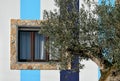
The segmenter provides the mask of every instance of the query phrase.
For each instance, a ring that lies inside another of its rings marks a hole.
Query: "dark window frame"
[[[50,62],[48,61],[60,62],[60,59],[56,60],[57,59],[54,60],[49,58],[49,47],[45,47],[45,56],[46,56],[45,60],[39,59],[40,60],[35,60],[35,32],[38,32],[40,29],[40,27],[30,27],[22,26],[18,26],[18,39],[17,37],[18,41],[18,47],[17,45],[18,49],[18,54],[17,59],[18,57],[18,62]],[[31,59],[30,60],[26,60],[20,59],[20,39],[19,41],[20,37],[20,33],[21,31],[24,32],[30,32],[31,44],[31,52],[30,56],[31,54]],[[49,44],[49,37],[45,37],[45,44]]]
[[[47,51],[47,47],[45,50],[45,54],[46,58],[44,59],[35,59],[35,32],[38,32],[40,28],[41,27],[18,27],[18,55],[17,59],[18,57],[18,62],[46,62],[50,59],[48,59],[48,55],[49,55]],[[19,41],[20,37],[20,33],[21,31],[24,32],[30,32],[30,36],[31,42],[30,40],[31,46],[31,52],[30,50],[31,59],[29,60],[25,59],[27,60],[21,59],[20,58],[20,39]],[[47,40],[46,41],[46,36],[45,39],[45,44]]]

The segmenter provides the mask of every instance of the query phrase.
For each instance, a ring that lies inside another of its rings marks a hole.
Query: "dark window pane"
[[[42,35],[38,34],[38,32],[35,32],[35,60],[45,60],[46,59],[45,48],[44,50],[45,37]]]
[[[19,51],[20,55],[19,53],[20,59],[25,60],[30,60],[31,58],[31,52],[30,54],[31,50],[31,46],[30,48],[31,44],[30,42],[31,42],[30,36],[30,32],[24,32],[22,31],[19,33],[20,39],[19,38],[20,43],[19,41],[20,45],[20,50],[19,48],[20,52]]]

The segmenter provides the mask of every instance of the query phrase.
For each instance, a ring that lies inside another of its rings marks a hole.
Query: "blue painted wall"
[[[27,19],[31,20],[35,20],[38,19],[39,21],[40,17],[40,0],[20,0],[20,18],[22,19],[26,19],[27,21]]]
[[[98,67],[98,80],[99,80],[101,76],[100,69]],[[115,6],[113,5],[115,5],[115,0],[110,0],[111,5]],[[98,0],[98,4],[101,5],[102,1],[103,0]],[[106,0],[106,4],[110,3],[108,1],[108,0]],[[99,40],[101,40],[100,38]]]
[[[23,20],[29,20],[27,19],[32,20],[39,20],[40,18],[40,0],[20,0],[20,18]],[[40,70],[21,70],[20,73],[20,81],[40,81]]]
[[[79,71],[74,72],[76,71],[67,70],[63,70],[61,71],[60,72],[60,81],[79,81]],[[71,68],[73,69],[77,67],[76,65],[79,63],[79,59],[80,58],[76,57],[71,64],[72,65]],[[76,8],[79,12],[79,0],[76,0],[77,4],[75,4],[76,6]],[[67,11],[72,10],[70,8],[72,7],[67,8],[70,9]]]

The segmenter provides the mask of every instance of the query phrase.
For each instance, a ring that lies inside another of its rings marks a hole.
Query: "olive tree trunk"
[[[115,65],[108,61],[102,54],[102,52],[100,48],[95,48],[95,52],[88,51],[79,49],[80,50],[75,50],[69,49],[68,51],[78,55],[80,56],[84,56],[82,57],[86,56],[94,62],[95,62],[100,69],[101,73],[101,76],[99,81],[120,81],[120,68],[119,70],[116,66],[115,68]],[[94,54],[95,53],[97,54]]]
[[[120,71],[114,68],[110,68],[112,69],[109,69],[105,71],[104,70],[104,68],[101,72],[101,76],[99,81],[120,81]],[[103,70],[104,72],[102,72]]]

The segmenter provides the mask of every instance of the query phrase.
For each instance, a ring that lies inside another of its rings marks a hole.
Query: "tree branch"
[[[104,57],[102,54],[102,53],[95,54],[98,56],[96,56],[90,51],[82,53],[88,56],[88,57],[98,65],[101,70],[106,69],[111,66],[111,63],[106,59]]]
[[[106,69],[112,66],[112,65],[107,59],[106,60],[102,54],[102,52],[100,48],[95,48],[94,52],[91,51],[86,49],[87,50],[84,49],[80,50],[82,49],[76,50],[68,49],[68,50],[71,54],[78,55],[81,57],[85,57],[90,59],[98,65],[101,71]],[[95,53],[97,54],[94,54]]]

